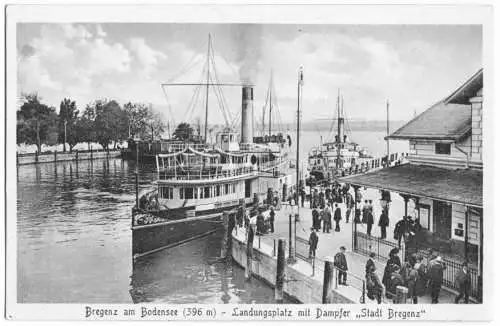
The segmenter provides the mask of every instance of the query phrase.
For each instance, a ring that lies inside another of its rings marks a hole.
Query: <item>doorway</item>
[[[445,202],[437,201],[433,201],[433,211],[434,231],[436,235],[443,239],[447,240],[451,238],[452,232],[452,205]]]

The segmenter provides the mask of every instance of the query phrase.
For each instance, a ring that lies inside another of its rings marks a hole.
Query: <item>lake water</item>
[[[133,261],[131,250],[131,211],[135,198],[135,163],[119,159],[93,161],[49,163],[17,167],[17,238],[18,242],[17,289],[18,303],[118,303],[159,302],[182,303],[274,303],[274,291],[264,283],[257,280],[245,281],[243,270],[236,266],[226,266],[215,261],[220,252],[220,235],[216,234]],[[384,133],[370,132],[356,132],[353,138],[375,155],[382,155],[385,150]],[[318,132],[303,132],[301,139],[301,156],[305,157],[310,147],[320,142]],[[140,165],[140,188],[146,188],[155,176],[153,165]],[[391,151],[407,151],[407,142],[393,142]]]

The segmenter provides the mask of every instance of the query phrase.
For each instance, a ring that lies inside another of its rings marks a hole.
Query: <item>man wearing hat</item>
[[[316,233],[314,228],[311,228],[311,231],[308,244],[309,244],[309,258],[311,259],[315,257],[315,253],[317,248],[318,242],[318,236]]]
[[[458,304],[463,297],[466,304],[469,303],[469,292],[471,283],[471,279],[470,274],[467,267],[467,262],[462,263],[462,269],[457,273],[456,278],[456,282],[459,288],[459,293],[455,299],[455,303]]]
[[[334,258],[334,266],[337,268],[338,272],[338,284],[343,285],[347,285],[346,281],[347,279],[347,269],[348,271],[347,261],[345,255],[346,248],[343,246],[340,247],[340,252],[337,253]]]
[[[430,262],[429,267],[429,285],[431,297],[431,303],[436,304],[439,302],[439,296],[443,280],[443,274],[446,267],[441,257],[439,256]]]

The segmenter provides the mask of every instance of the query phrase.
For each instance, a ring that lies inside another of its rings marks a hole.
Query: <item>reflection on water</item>
[[[94,161],[50,163],[18,167],[17,219],[18,233],[18,302],[29,303],[51,302],[56,303],[137,303],[142,302],[199,303],[262,303],[273,302],[274,295],[273,290],[258,280],[245,281],[244,272],[241,268],[216,261],[220,251],[220,233],[133,261],[131,250],[130,214],[135,198],[135,186],[134,163],[115,159]],[[152,165],[141,165],[140,188],[147,188],[155,175]]]

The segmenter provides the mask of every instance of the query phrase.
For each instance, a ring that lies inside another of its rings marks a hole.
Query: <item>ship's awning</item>
[[[452,170],[423,165],[405,164],[363,174],[340,178],[340,182],[345,182],[349,184],[372,188],[387,190],[395,192],[443,201],[461,204],[476,207],[483,207],[483,176],[482,171],[463,169]]]

